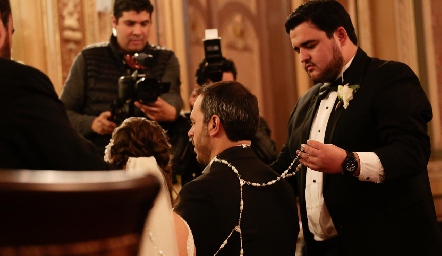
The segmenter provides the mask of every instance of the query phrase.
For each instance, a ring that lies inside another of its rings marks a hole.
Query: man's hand
[[[105,134],[111,134],[114,130],[116,128],[116,124],[113,122],[108,120],[111,116],[111,112],[109,111],[105,111],[107,112],[102,112],[97,118],[96,117],[92,123],[92,130],[97,133],[102,135]]]
[[[307,143],[301,146],[301,150],[297,150],[296,153],[299,154],[300,152],[300,163],[305,166],[313,170],[322,172],[327,173],[342,173],[342,164],[346,156],[345,150],[334,145],[330,144],[324,144],[318,141],[312,140],[308,140]]]
[[[159,121],[174,121],[176,118],[176,111],[175,107],[171,105],[159,97],[158,97],[156,101],[150,104],[146,105],[142,104],[138,101],[133,104],[140,109],[150,120]]]

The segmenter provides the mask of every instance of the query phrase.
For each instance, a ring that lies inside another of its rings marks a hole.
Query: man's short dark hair
[[[11,8],[10,1],[8,0],[0,0],[0,13],[2,22],[5,28],[8,26],[9,21],[9,17],[11,13]]]
[[[208,63],[205,58],[203,58],[198,67],[195,74],[197,84],[201,86],[207,83],[209,79],[209,73],[207,67]],[[219,68],[219,70],[223,73],[227,72],[231,72],[233,74],[234,80],[236,80],[237,74],[237,70],[233,60],[222,57],[221,64]],[[214,82],[219,82],[217,81],[211,81]]]
[[[119,18],[123,15],[123,12],[131,11],[135,11],[138,13],[143,12],[141,11],[146,11],[151,15],[154,10],[154,6],[151,4],[150,0],[115,0],[114,6],[113,10],[114,10],[113,14],[118,22]]]
[[[234,81],[222,81],[198,88],[198,90],[203,96],[201,104],[201,110],[204,116],[204,122],[207,123],[213,115],[218,115],[228,138],[232,141],[247,140],[252,140],[256,133],[258,127],[259,117],[259,113],[258,100],[245,86],[238,82]]]
[[[331,38],[338,27],[343,27],[346,31],[351,41],[356,45],[358,41],[356,33],[353,25],[350,16],[342,5],[338,2],[334,0],[311,0],[297,7],[288,17],[285,24],[285,28],[287,33],[299,25],[304,22],[311,22],[319,29],[325,32],[328,37]]]

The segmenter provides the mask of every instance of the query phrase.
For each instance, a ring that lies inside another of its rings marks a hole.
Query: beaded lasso
[[[240,210],[238,223],[232,230],[228,236],[223,242],[220,247],[214,255],[217,255],[219,251],[223,249],[231,236],[235,231],[239,233],[240,239],[240,256],[244,255],[242,235],[241,224],[242,216],[242,212],[244,207],[243,194],[243,188],[244,184],[256,187],[263,187],[272,185],[281,180],[290,177],[294,175],[301,169],[302,165],[298,164],[294,171],[290,173],[289,172],[292,168],[295,163],[299,160],[301,154],[297,154],[297,155],[293,160],[289,167],[279,176],[275,179],[264,183],[259,183],[247,181],[241,178],[241,176],[235,166],[223,159],[219,159],[218,157],[214,157],[213,161],[225,164],[232,169],[237,176],[239,180],[240,184]],[[250,146],[245,144],[241,147],[245,148]],[[300,151],[303,152],[303,150]]]

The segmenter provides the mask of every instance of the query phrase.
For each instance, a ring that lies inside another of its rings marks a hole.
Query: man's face
[[[123,13],[118,22],[114,16],[112,16],[113,29],[115,27],[117,34],[117,41],[120,48],[124,51],[128,53],[134,53],[139,52],[146,46],[148,42],[148,38],[151,26],[151,15],[147,11],[143,11],[139,13],[135,11],[128,11]]]
[[[188,133],[189,138],[191,139],[194,146],[194,150],[197,155],[197,161],[205,165],[209,164],[211,156],[210,138],[209,136],[208,123],[204,123],[203,120],[204,116],[201,110],[201,102],[203,97],[199,96],[196,101],[193,109],[190,116],[191,121],[192,125]]]
[[[11,59],[12,55],[12,34],[14,33],[14,29],[12,15],[9,16],[8,26],[6,28],[4,24],[0,18],[0,58],[7,59]]]
[[[290,37],[293,48],[298,54],[306,72],[315,83],[324,82],[332,82],[337,79],[344,65],[344,61],[341,50],[336,42],[336,33],[332,38],[328,38],[325,32],[316,28],[311,22],[304,22],[299,25],[290,31]]]
[[[236,80],[234,78],[234,76],[232,72],[223,72],[222,79],[222,81],[232,81]]]

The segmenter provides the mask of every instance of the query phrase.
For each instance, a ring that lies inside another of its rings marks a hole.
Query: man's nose
[[[141,34],[142,28],[140,24],[137,24],[133,26],[133,34]]]
[[[191,139],[193,136],[193,127],[191,127],[188,132],[188,137]]]
[[[310,59],[310,56],[307,50],[300,49],[299,53],[300,59],[301,62],[303,63]]]

